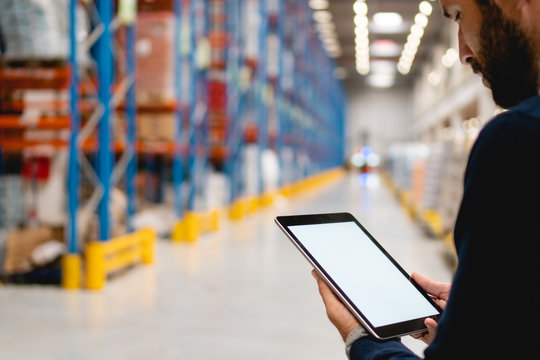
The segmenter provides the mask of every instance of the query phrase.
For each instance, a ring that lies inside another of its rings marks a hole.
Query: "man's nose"
[[[465,65],[471,63],[473,59],[473,53],[471,49],[466,42],[462,31],[460,27],[458,35],[459,43],[459,49],[460,59],[461,63]]]

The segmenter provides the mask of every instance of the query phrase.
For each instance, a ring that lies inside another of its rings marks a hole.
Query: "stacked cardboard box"
[[[175,23],[174,14],[171,12],[142,12],[138,15],[137,38],[137,43],[136,47],[137,55],[137,98],[139,105],[155,107],[169,105],[175,101],[175,85],[174,80],[175,68],[174,53]]]

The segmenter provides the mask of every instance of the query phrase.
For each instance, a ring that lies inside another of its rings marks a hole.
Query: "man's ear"
[[[540,14],[540,0],[515,0],[515,6],[517,14],[517,19],[521,22],[528,27],[533,26],[539,21],[538,17]]]
[[[522,18],[527,15],[528,12],[529,14],[531,7],[531,2],[534,2],[531,0],[515,0],[515,5],[516,9],[519,14],[520,17]]]
[[[496,5],[502,10],[509,19],[519,20],[523,19],[524,13],[528,10],[530,0],[495,0]]]

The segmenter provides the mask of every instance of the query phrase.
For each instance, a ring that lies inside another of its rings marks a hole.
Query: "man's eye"
[[[455,15],[454,20],[454,21],[458,22],[457,21],[461,20],[461,12],[457,11]]]

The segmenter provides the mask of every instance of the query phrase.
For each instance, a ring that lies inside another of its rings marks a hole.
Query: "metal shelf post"
[[[268,79],[267,75],[268,25],[268,21],[267,0],[259,0],[259,14],[260,20],[259,27],[258,52],[259,60],[257,66],[257,79],[255,87],[256,99],[256,116],[258,127],[258,194],[262,195],[264,191],[263,170],[263,154],[267,147],[268,137],[268,108],[266,104],[267,100],[267,87]]]
[[[180,34],[183,8],[182,4],[182,0],[174,0],[175,26],[174,51],[175,67],[175,81],[175,111],[176,127],[175,142],[173,156],[173,172],[174,206],[176,219],[182,219],[184,215],[184,211],[182,191],[182,184],[184,176],[184,170],[182,148],[183,120],[183,107],[182,84],[182,58],[180,44],[181,34]]]
[[[136,184],[137,162],[138,158],[136,149],[137,135],[136,131],[137,125],[137,111],[136,88],[136,58],[135,54],[136,34],[136,22],[127,26],[126,37],[126,43],[127,71],[128,75],[132,77],[132,81],[127,93],[126,101],[127,135],[127,150],[129,158],[126,170],[126,180],[127,214],[127,219],[128,231],[134,231],[133,219],[137,208],[136,199]]]
[[[76,20],[76,11],[78,0],[70,0],[69,7],[69,29],[70,55],[69,59],[70,77],[70,128],[68,170],[67,186],[68,194],[68,225],[66,230],[67,248],[69,254],[75,254],[79,252],[78,243],[77,214],[79,203],[78,189],[79,187],[79,149],[77,142],[77,138],[80,127],[80,116],[78,104],[79,99],[78,80],[77,55]]]
[[[113,73],[112,35],[113,3],[109,0],[97,0],[97,8],[100,19],[104,27],[103,31],[96,44],[96,60],[98,64],[99,86],[98,92],[100,101],[103,106],[103,112],[99,124],[99,145],[97,157],[97,165],[98,175],[102,191],[102,195],[98,206],[99,220],[99,238],[102,242],[108,240],[110,236],[110,209],[109,205],[110,199],[112,167],[113,163],[111,151],[111,137],[112,129],[110,121],[111,112],[110,105],[112,95]]]

